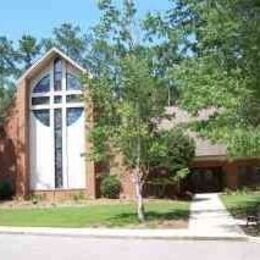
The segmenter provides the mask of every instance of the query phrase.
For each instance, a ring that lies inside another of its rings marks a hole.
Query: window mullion
[[[63,148],[64,146],[63,153],[63,170],[64,170],[63,174],[64,184],[64,188],[69,188],[68,168],[67,165],[68,160],[67,155],[67,148],[68,150],[67,143],[67,135],[66,116],[67,118],[66,111],[66,82],[66,65],[65,61],[63,61],[62,72],[62,111],[63,119],[62,117],[63,129]]]

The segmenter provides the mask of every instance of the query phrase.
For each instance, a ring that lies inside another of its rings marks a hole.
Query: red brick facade
[[[11,180],[14,187],[16,196],[21,197],[26,197],[31,194],[40,195],[49,198],[63,199],[72,197],[74,193],[76,195],[83,190],[61,190],[37,191],[30,190],[30,165],[29,126],[30,125],[29,118],[30,113],[29,106],[29,97],[30,93],[29,88],[30,84],[30,80],[36,74],[43,69],[45,65],[59,55],[66,59],[66,56],[55,49],[50,51],[34,70],[25,73],[26,77],[22,77],[18,82],[16,95],[11,105],[8,109],[8,113],[5,121],[1,128],[2,129],[0,137],[0,180]],[[95,165],[93,161],[86,160],[86,185],[87,189],[82,192],[90,198],[96,198],[97,196]],[[92,110],[89,104],[86,108],[86,134],[91,126],[92,116]],[[86,135],[86,151],[90,149],[91,145],[88,141],[88,137]],[[70,62],[69,57],[67,62]]]

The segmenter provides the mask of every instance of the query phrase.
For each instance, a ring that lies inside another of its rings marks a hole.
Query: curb
[[[249,242],[260,243],[260,239],[241,235],[242,236],[222,236],[224,235],[217,236],[213,236],[185,234],[174,234],[168,231],[172,230],[167,230],[159,234],[155,230],[155,232],[148,230],[130,230],[128,233],[128,230],[102,230],[98,229],[84,230],[71,230],[67,231],[63,229],[61,230],[50,229],[46,230],[30,230],[9,228],[1,229],[0,227],[0,234],[11,235],[22,235],[33,236],[56,237],[81,238],[86,238],[109,239],[128,239],[157,240],[171,240],[176,241],[180,240],[193,241],[232,241]]]
[[[249,242],[254,243],[259,243],[260,245],[260,237],[255,237],[249,236],[248,239]]]

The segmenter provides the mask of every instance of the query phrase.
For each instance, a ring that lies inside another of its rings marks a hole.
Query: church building
[[[51,199],[61,199],[72,198],[73,194],[83,193],[87,198],[96,198],[100,196],[100,179],[97,173],[101,168],[90,160],[88,154],[91,148],[88,138],[89,130],[93,121],[92,116],[92,106],[86,102],[85,98],[87,86],[83,86],[79,77],[89,74],[86,70],[58,49],[53,48],[35,63],[18,79],[16,95],[8,109],[6,120],[0,128],[0,181],[7,180],[11,182],[14,188],[15,195],[23,197],[33,194],[44,196]],[[195,134],[194,138],[196,142],[196,156],[190,167],[192,173],[186,183],[187,189],[196,192],[210,192],[221,191],[226,188],[236,189],[244,185],[255,186],[260,185],[260,163],[259,158],[245,159],[230,161],[227,155],[226,146],[219,144],[213,144],[209,141],[201,139]],[[161,127],[167,129],[174,127],[179,123],[195,120],[187,113],[176,107],[169,107],[168,111],[173,119],[164,121]],[[131,198],[135,196],[131,176],[126,173],[120,177],[122,184],[122,198]],[[149,195],[156,196],[156,187],[146,187],[145,192]],[[212,111],[206,110],[196,120],[206,120]],[[117,171],[124,171],[123,167]]]

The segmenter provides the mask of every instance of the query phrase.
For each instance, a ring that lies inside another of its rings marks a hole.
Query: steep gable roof
[[[80,65],[64,53],[55,47],[51,49],[46,53],[29,68],[27,69],[17,81],[17,84],[26,79],[30,78],[39,70],[43,67],[54,58],[56,57],[54,56],[59,56],[69,63],[74,67],[80,71],[82,73],[87,74],[88,72]]]

